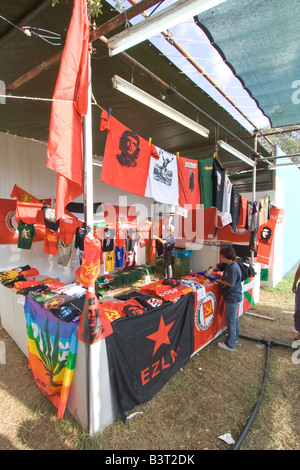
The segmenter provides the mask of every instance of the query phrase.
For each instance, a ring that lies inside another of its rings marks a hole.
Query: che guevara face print
[[[117,160],[122,166],[127,167],[136,167],[140,151],[139,144],[140,146],[140,140],[137,134],[129,130],[125,130],[120,138],[119,145],[120,153],[116,155]]]

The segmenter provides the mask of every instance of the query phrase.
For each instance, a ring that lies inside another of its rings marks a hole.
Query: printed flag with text
[[[193,320],[195,304],[195,298],[193,293],[182,297],[175,304],[167,302],[148,313],[131,318],[121,318],[117,321],[112,323],[113,334],[107,337],[106,341],[110,374],[121,417],[125,421],[125,412],[130,410],[139,404],[147,401],[153,397],[179,369],[185,365],[193,351]]]

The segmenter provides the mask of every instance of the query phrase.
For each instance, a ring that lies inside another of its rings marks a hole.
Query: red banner
[[[0,244],[18,244],[18,233],[17,231],[18,223],[15,218],[16,210],[16,201],[11,199],[0,199]],[[36,221],[34,225],[35,227],[36,235],[32,241],[43,241],[45,233],[45,228],[43,211],[41,209],[37,214]],[[46,200],[45,202],[46,204],[50,200]]]
[[[225,319],[225,304],[221,292],[221,287],[217,284],[210,284],[205,287],[205,294],[202,299],[198,300],[196,304],[194,316],[194,352],[196,352],[210,342],[220,330],[226,326]]]

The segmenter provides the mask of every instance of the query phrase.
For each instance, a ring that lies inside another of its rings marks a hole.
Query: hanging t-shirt
[[[125,243],[127,235],[127,229],[122,229],[124,228],[117,227],[116,230],[115,246],[119,248],[120,249],[125,246]]]
[[[127,234],[126,241],[126,251],[128,251],[129,252],[134,250],[138,240],[138,234],[136,229],[129,229]]]
[[[249,201],[247,201],[247,214],[245,227],[248,231],[252,230],[252,219],[253,203]]]
[[[143,247],[148,246],[149,242],[151,226],[151,223],[147,223],[147,222],[143,225],[139,225],[137,229],[139,237],[139,243],[140,247]]]
[[[115,231],[114,229],[104,229],[103,233],[103,237],[102,246],[103,252],[109,252],[113,251],[114,247],[114,243]]]
[[[114,252],[112,251],[110,252],[106,252],[105,259],[105,271],[109,272],[114,270]]]
[[[271,194],[267,193],[264,198],[265,202],[266,219],[268,221],[271,217],[270,215],[271,201],[270,195]]]
[[[240,215],[240,195],[235,186],[234,184],[232,187],[231,198],[231,202],[230,211],[232,218],[232,222],[231,224],[233,229],[236,231]]]
[[[241,194],[240,199],[240,215],[239,220],[237,226],[239,228],[246,228],[247,214],[247,210],[248,204],[247,206],[247,201]]]
[[[61,218],[60,221],[60,229],[59,231],[61,240],[62,240],[65,245],[69,245],[72,244],[75,233],[76,235],[76,230],[78,226],[80,223],[77,218],[64,214]]]
[[[42,202],[18,186],[16,184],[12,190],[11,197],[17,197],[15,219],[18,222],[22,220],[24,224],[25,223],[30,224],[34,224],[36,220],[37,214],[43,207]]]
[[[256,201],[253,202],[252,211],[252,229],[250,229],[254,232],[255,230],[255,232],[259,230],[259,203]]]
[[[125,251],[123,245],[120,249],[116,244],[115,249],[115,268],[119,268],[123,267]]]
[[[48,228],[46,228],[45,232],[44,243],[44,247],[43,251],[47,254],[56,255],[58,251],[58,249],[59,235],[57,231],[54,231]]]
[[[263,197],[259,202],[259,227],[260,227],[265,224],[266,224],[267,220],[266,213],[265,200]]]
[[[178,206],[178,178],[177,157],[174,155],[156,146],[157,151],[159,156],[159,160],[150,159],[150,164],[145,195],[145,197],[151,197],[160,202]]]
[[[197,205],[200,206],[200,186],[199,181],[198,160],[190,159],[179,157],[178,160],[178,170],[179,192],[179,205],[184,208],[189,209],[195,209]],[[190,205],[190,207],[185,207],[186,205]]]
[[[225,178],[225,171],[218,161],[214,157],[213,162],[213,203],[212,201],[213,206],[217,207],[218,210],[222,212],[223,202],[223,197]]]
[[[68,245],[64,244],[62,240],[60,239],[58,243],[57,262],[59,264],[64,265],[62,266],[67,266],[69,263],[72,252],[72,245]]]
[[[108,117],[108,113],[103,109],[101,116],[100,128],[101,132],[107,129],[108,131],[105,147],[101,177],[101,181],[110,185],[144,197],[146,187],[151,155],[158,159],[158,155],[155,146],[133,132],[112,116]]]
[[[127,269],[135,267],[135,251],[130,251],[132,252],[126,252],[125,255],[124,265],[124,269]]]
[[[198,164],[200,188],[201,204],[203,204],[205,208],[209,208],[212,206],[213,192],[213,157],[201,160],[199,156]]]
[[[224,186],[223,195],[222,212],[225,213],[230,213],[231,197],[232,188],[232,184],[227,174],[228,173],[225,173],[224,178]]]
[[[52,230],[52,231],[56,231],[58,230],[60,221],[55,219],[55,208],[53,208],[45,204],[43,206],[43,210],[45,227]]]
[[[18,247],[23,249],[27,249],[30,250],[32,245],[33,239],[33,238],[36,234],[35,228],[33,224],[27,224],[20,220],[17,229],[19,233],[18,238]]]

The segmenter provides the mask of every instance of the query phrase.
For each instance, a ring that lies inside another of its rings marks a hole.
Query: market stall
[[[240,235],[253,253],[257,247],[256,234],[260,226],[258,215],[262,215],[261,224],[269,220],[263,201],[245,202],[229,179],[216,154],[204,161],[196,156],[190,158],[163,149],[149,136],[142,136],[127,124],[125,112],[121,122],[111,109],[102,109],[97,125],[99,134],[106,136],[99,168],[100,175],[93,172],[91,108],[91,70],[89,66],[87,22],[80,23],[80,32],[76,25],[82,2],[75,3],[53,99],[46,168],[57,177],[55,204],[50,200],[41,200],[17,185],[13,186],[10,196],[17,199],[13,208],[9,202],[13,224],[10,241],[2,240],[3,244],[15,245],[22,254],[31,252],[33,261],[40,261],[42,254],[50,260],[47,267],[56,263],[67,268],[71,285],[64,281],[58,269],[41,271],[42,275],[26,276],[28,269],[19,264],[18,273],[24,276],[15,283],[30,281],[25,285],[1,285],[1,322],[27,356],[37,385],[58,409],[58,418],[62,417],[66,407],[91,435],[113,422],[120,413],[124,420],[127,411],[149,399],[195,354],[221,333],[225,327],[225,314],[220,285],[214,280],[206,278],[202,271],[210,264],[217,262],[222,244],[232,244]],[[155,237],[163,237],[170,220],[175,224],[175,249],[173,255],[174,277],[150,282],[159,257]],[[71,56],[77,61],[68,78],[72,84],[64,103],[60,94],[66,91],[62,73]],[[253,283],[244,281],[244,297],[239,314],[245,313],[252,304]],[[97,195],[103,206],[103,218],[95,223],[94,210],[94,181],[99,189]],[[131,285],[142,277],[144,284],[139,289],[116,296],[113,287]],[[69,204],[78,198],[82,200],[84,208],[82,220],[72,213]],[[209,263],[199,245],[214,245],[214,259]],[[81,75],[82,94],[75,106],[73,101]],[[131,195],[134,202],[121,205],[119,194]],[[12,272],[16,266],[12,257],[3,268]],[[159,204],[169,205],[169,212],[161,214]],[[80,42],[75,58],[69,49]],[[36,243],[42,244],[42,252],[35,252]],[[155,205],[155,211],[149,213],[149,207]],[[69,125],[65,117],[74,123],[74,127]],[[42,210],[44,217],[37,223]]]

